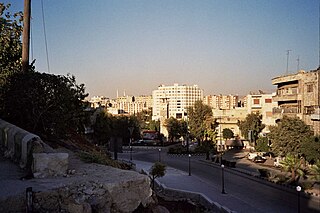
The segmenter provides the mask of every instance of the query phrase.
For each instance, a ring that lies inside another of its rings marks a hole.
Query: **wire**
[[[48,71],[50,74],[50,69],[49,58],[48,49],[47,40],[46,31],[45,24],[44,11],[43,0],[41,0],[42,14],[43,23],[44,37],[46,50],[47,66]]]

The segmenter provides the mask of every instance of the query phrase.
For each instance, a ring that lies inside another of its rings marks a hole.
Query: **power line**
[[[49,60],[48,49],[47,40],[46,31],[45,24],[44,11],[43,0],[41,0],[42,14],[43,26],[44,34],[45,46],[46,50],[47,66],[48,71],[50,74],[50,67]]]

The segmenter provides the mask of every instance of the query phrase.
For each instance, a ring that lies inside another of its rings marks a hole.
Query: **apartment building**
[[[272,98],[278,103],[278,107],[273,108],[273,114],[276,119],[281,119],[284,115],[289,116],[297,116],[313,129],[315,134],[320,134],[320,112],[319,108],[320,102],[320,95],[319,91],[320,87],[320,82],[319,78],[320,70],[319,67],[317,70],[313,70],[308,72],[301,70],[298,73],[280,76],[272,79],[272,84],[277,86],[276,95]]]
[[[262,131],[264,132],[268,132],[269,130],[268,126],[274,125],[276,124],[276,120],[273,115],[273,109],[277,107],[278,106],[278,102],[274,100],[273,99],[276,93],[268,94],[266,94],[261,91],[258,92],[260,93],[252,93],[252,92],[244,98],[244,106],[247,110],[247,114],[249,114],[253,112],[255,113],[257,112],[262,115],[262,123],[266,125],[266,128]]]
[[[160,85],[156,91],[155,89],[152,93],[153,102],[152,115],[152,120],[160,120],[160,132],[166,137],[169,135],[165,126],[165,119],[172,117],[179,119],[185,119],[187,116],[187,108],[193,106],[195,102],[199,100],[203,100],[203,90],[198,87],[198,85],[188,86],[190,85],[183,85],[175,84],[171,86]]]
[[[203,100],[203,90],[198,87],[198,85],[188,86],[190,85],[183,85],[175,84],[171,86],[160,85],[157,90],[152,91],[153,105],[152,119],[155,120],[165,119],[171,117],[178,119],[184,119],[187,115],[187,108],[194,105],[195,102],[199,100]]]
[[[104,96],[93,96],[89,101],[91,107],[94,108],[101,107],[105,107],[109,102],[109,98],[107,98]]]
[[[238,125],[238,121],[240,121],[245,120],[246,116],[247,116],[248,112],[247,108],[241,107],[234,107],[236,108],[228,109],[213,109],[213,117],[216,119],[219,124],[217,128],[217,130],[218,136],[217,134],[218,145],[224,145],[224,140],[222,134],[223,129],[229,128],[228,129],[232,130],[235,136],[241,136],[241,133]]]
[[[239,97],[236,95],[223,95],[219,94],[221,95],[208,95],[204,97],[204,104],[211,106],[214,109],[232,109],[238,106]]]
[[[117,110],[119,114],[125,113],[131,115],[133,115],[144,110],[148,110],[152,108],[152,96],[131,96],[127,95],[125,96],[121,96],[112,101],[112,108]]]

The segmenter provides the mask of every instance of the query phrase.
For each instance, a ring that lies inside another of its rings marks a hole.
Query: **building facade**
[[[168,118],[173,117],[177,119],[184,119],[187,115],[187,108],[193,106],[195,102],[199,100],[203,101],[203,90],[196,85],[191,86],[185,85],[174,84],[173,86],[160,85],[157,90],[152,91],[153,104],[153,108],[152,119],[154,120],[158,120],[162,118]]]
[[[317,70],[313,70],[308,72],[301,70],[298,73],[276,77],[272,79],[272,84],[277,86],[276,96],[275,94],[274,99],[278,104],[278,107],[273,109],[273,114],[276,119],[281,119],[285,115],[290,117],[297,116],[313,129],[314,133],[320,135],[320,112],[319,108],[320,102],[320,95],[319,91],[320,87],[320,81],[319,79],[320,71],[319,67]]]
[[[208,95],[204,97],[204,104],[211,106],[214,109],[233,109],[238,106],[239,98],[237,95]]]
[[[89,101],[91,107],[93,108],[104,107],[108,105],[106,104],[108,104],[110,100],[104,96],[93,96]]]
[[[191,86],[185,85],[174,84],[173,86],[160,85],[156,91],[155,89],[152,93],[153,102],[152,115],[152,120],[160,120],[160,131],[164,136],[168,136],[167,130],[164,124],[166,119],[172,117],[179,119],[186,119],[187,115],[187,108],[193,106],[195,102],[199,100],[203,101],[203,90],[196,85]]]
[[[247,114],[256,113],[258,113],[262,115],[262,123],[266,125],[266,128],[262,131],[265,132],[269,132],[269,126],[275,125],[276,124],[276,120],[273,115],[273,109],[277,107],[278,106],[278,102],[274,100],[273,99],[276,93],[268,94],[262,93],[264,92],[259,92],[259,94],[254,94],[252,93],[248,95],[244,98],[244,106],[247,110]]]
[[[118,114],[126,114],[133,115],[138,113],[144,110],[150,110],[152,107],[152,96],[136,96],[138,97],[132,96],[127,96],[129,95],[125,96],[118,97],[114,100],[112,102],[112,108],[116,109],[117,112],[118,110]]]

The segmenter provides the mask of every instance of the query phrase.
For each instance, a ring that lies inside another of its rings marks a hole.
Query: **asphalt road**
[[[225,187],[225,191],[232,200],[232,197],[236,198],[235,201],[240,200],[245,203],[256,208],[257,212],[264,212],[268,213],[272,212],[286,212],[290,213],[294,212],[298,212],[298,198],[300,201],[300,212],[304,213],[320,212],[320,201],[319,197],[298,196],[297,192],[293,189],[274,184],[266,183],[266,181],[244,174],[235,171],[231,169],[225,168],[224,179]],[[220,166],[204,161],[204,156],[191,157],[191,159],[191,173],[210,185],[211,186],[222,190],[222,175]],[[188,156],[177,156],[167,155],[163,149],[160,154],[161,162],[162,162],[171,167],[187,172],[189,168],[188,163]],[[146,150],[140,149],[134,149],[132,154],[133,162],[135,159],[141,161],[154,162],[159,160],[159,153],[158,149],[150,149]],[[128,159],[130,158],[130,153],[123,153],[119,156]]]

